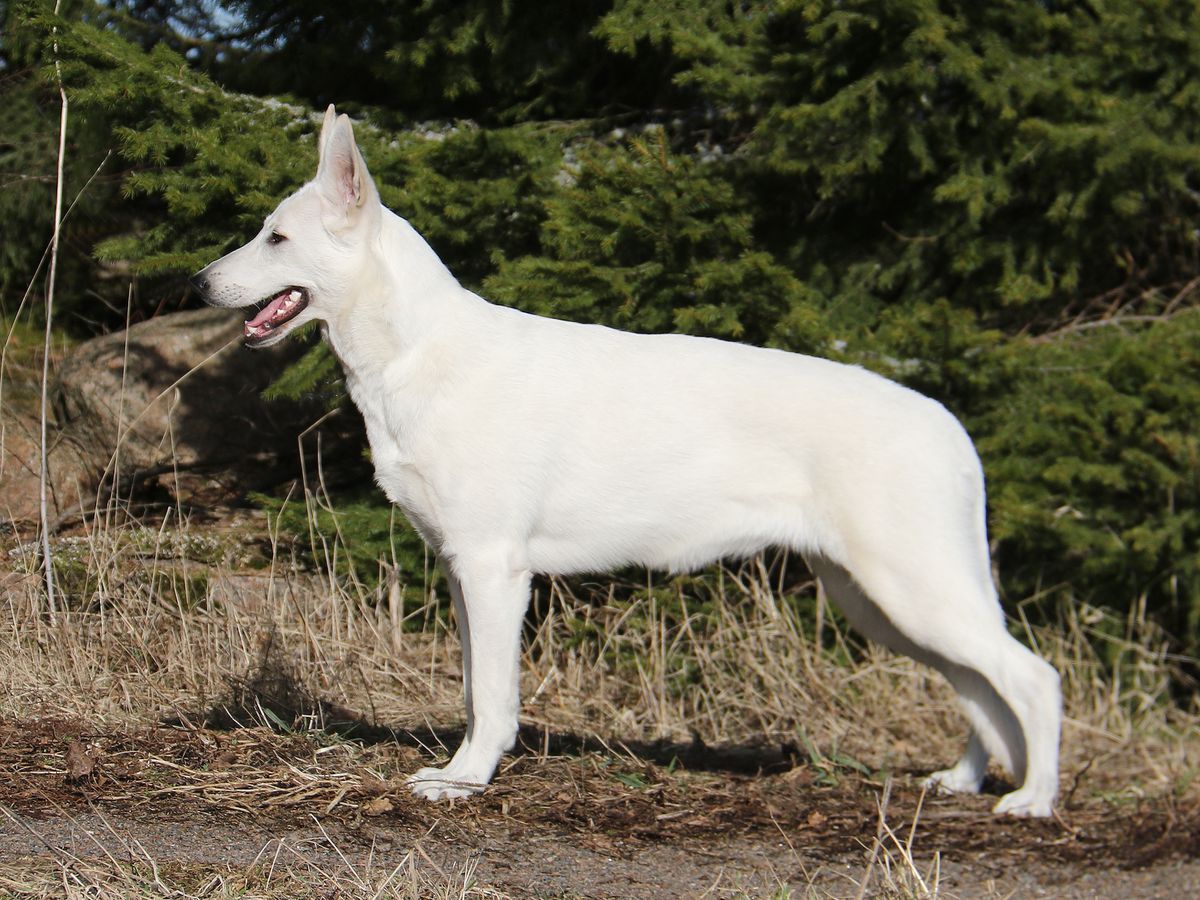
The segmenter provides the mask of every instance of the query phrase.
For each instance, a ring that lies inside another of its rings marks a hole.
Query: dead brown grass
[[[310,847],[299,847],[281,840],[264,846],[250,866],[161,861],[114,823],[106,823],[100,837],[76,850],[65,849],[44,838],[33,823],[0,807],[0,822],[26,831],[44,845],[46,854],[0,867],[0,896],[9,897],[79,900],[125,900],[144,897],[233,898],[240,900],[293,900],[298,897],[368,898],[372,900],[501,900],[511,895],[476,883],[474,858],[448,869],[414,851],[405,854],[399,863],[384,864],[372,857],[351,860],[328,834],[318,860]]]
[[[0,677],[9,688],[0,698],[0,715],[10,720],[37,717],[80,718],[112,729],[172,720],[197,723],[222,710],[230,721],[258,720],[301,731],[360,716],[375,725],[399,729],[446,729],[462,722],[457,639],[447,629],[444,598],[429,593],[426,605],[408,616],[428,626],[419,633],[404,629],[385,582],[374,591],[299,569],[281,553],[272,553],[267,569],[246,572],[210,535],[168,522],[158,529],[112,525],[59,542],[57,552],[81,587],[72,606],[51,623],[30,546],[12,548],[0,598]],[[859,766],[869,771],[932,768],[954,757],[964,729],[947,686],[935,673],[869,645],[860,644],[825,615],[823,643],[781,597],[760,560],[726,572],[707,591],[703,624],[683,581],[654,586],[618,603],[609,589],[599,599],[559,580],[543,586],[542,615],[523,655],[524,720],[529,730],[607,742],[793,746],[814,764]],[[1099,611],[1080,606],[1058,628],[1026,629],[1027,638],[1063,672],[1067,718],[1064,736],[1064,791],[1073,799],[1106,772],[1132,796],[1189,790],[1197,764],[1197,718],[1168,702],[1171,662],[1164,641],[1143,619],[1114,624]],[[671,616],[664,611],[664,590],[674,592]]]
[[[374,588],[302,567],[259,515],[196,528],[172,509],[152,527],[107,509],[54,543],[66,606],[49,616],[35,545],[11,541],[0,564],[0,718],[17,732],[50,722],[46,746],[11,739],[0,750],[0,773],[14,782],[9,799],[27,813],[61,793],[61,803],[152,804],[262,818],[270,829],[304,815],[369,831],[376,818],[413,842],[402,866],[364,870],[361,853],[310,862],[279,845],[283,869],[180,864],[148,854],[43,856],[16,875],[0,866],[0,891],[23,896],[137,896],[144,895],[295,896],[327,883],[347,896],[504,896],[471,880],[471,859],[428,867],[416,851],[420,835],[405,826],[421,820],[401,784],[405,772],[453,750],[463,718],[457,638],[431,582],[406,586],[425,600],[403,617],[394,571]],[[723,883],[719,896],[942,896],[941,852],[1004,846],[1008,825],[984,825],[989,798],[932,804],[915,789],[916,776],[952,761],[966,732],[947,685],[929,670],[854,639],[802,578],[755,559],[700,582],[653,580],[633,589],[555,580],[540,584],[523,661],[523,752],[508,758],[488,796],[451,814],[454,827],[468,829],[552,827],[602,848],[617,833],[641,840],[694,841],[732,832],[779,833],[813,851],[862,854],[838,888],[781,876],[774,885]],[[1025,637],[1062,672],[1067,716],[1064,730],[1062,816],[1051,832],[1020,826],[1067,861],[1109,852],[1127,828],[1142,829],[1128,860],[1172,852],[1194,840],[1200,719],[1168,698],[1174,666],[1165,640],[1141,614],[1117,623],[1100,611],[1079,605],[1055,628],[1023,626]],[[71,785],[63,744],[69,739],[99,759],[98,774]],[[163,737],[162,723],[185,727],[179,747]],[[1100,821],[1115,810],[1127,811],[1119,824]]]

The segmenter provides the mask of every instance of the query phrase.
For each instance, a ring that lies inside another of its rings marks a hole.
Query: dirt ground
[[[18,870],[34,862],[94,857],[153,859],[158,866],[241,868],[271,865],[281,857],[326,872],[386,869],[413,855],[432,872],[467,871],[494,896],[651,898],[704,896],[1187,897],[1200,888],[1200,809],[1169,802],[1077,802],[1068,790],[1057,819],[1034,822],[995,817],[988,810],[1003,785],[978,798],[922,797],[915,773],[896,773],[885,783],[856,771],[829,773],[798,762],[788,748],[715,749],[695,746],[594,747],[562,735],[522,734],[525,748],[507,759],[494,787],[474,801],[432,805],[409,797],[401,776],[429,758],[423,747],[453,742],[454,734],[365,732],[360,738],[272,733],[268,730],[159,727],[123,734],[91,732],[83,721],[0,722],[0,869]]]

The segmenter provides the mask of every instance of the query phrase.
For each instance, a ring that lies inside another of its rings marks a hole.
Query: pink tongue
[[[255,328],[267,322],[279,312],[280,307],[289,296],[290,290],[284,292],[272,299],[270,303],[266,306],[245,324],[250,328]]]

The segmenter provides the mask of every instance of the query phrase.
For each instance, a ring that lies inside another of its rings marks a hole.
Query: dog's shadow
[[[465,727],[402,727],[375,723],[358,713],[328,701],[296,694],[293,684],[272,686],[283,691],[270,691],[261,683],[245,686],[244,695],[219,702],[205,712],[191,716],[175,715],[163,721],[163,726],[228,730],[264,726],[280,733],[316,732],[365,746],[388,744],[414,748],[433,757],[449,757],[465,736]],[[627,740],[616,737],[604,738],[522,725],[512,755],[534,758],[548,757],[621,756],[664,767],[733,775],[780,774],[810,762],[795,743],[708,746],[697,734],[690,742],[664,740]]]
[[[284,664],[272,633],[262,646],[260,662],[246,677],[230,679],[226,696],[198,714],[177,715],[163,721],[163,726],[228,730],[264,726],[280,733],[315,733],[368,746],[390,744],[414,748],[433,759],[448,758],[461,743],[466,728],[409,727],[380,724],[364,714],[328,700],[308,689],[289,666]],[[528,758],[601,756],[633,759],[660,767],[733,776],[776,775],[800,768],[849,770],[835,759],[816,758],[794,743],[755,742],[709,746],[696,734],[691,741],[635,740],[579,734],[523,725],[511,755]],[[989,775],[982,790],[986,794],[1003,793],[1012,786]],[[849,767],[863,773],[857,764]]]
[[[829,776],[834,768],[842,775],[867,774],[859,765],[843,766],[835,760],[812,757],[791,742],[708,745],[697,735],[689,742],[660,739],[652,741],[589,736],[526,725],[520,728],[517,742],[510,755],[535,760],[549,758],[618,757],[665,768],[727,776],[753,776],[776,775],[807,767]],[[174,716],[163,721],[164,726],[229,730],[266,726],[279,733],[319,734],[365,746],[393,745],[417,749],[428,757],[430,763],[449,758],[465,736],[465,727],[410,727],[376,724],[361,714],[328,701],[293,693],[271,694],[260,681],[251,688],[252,703],[220,703],[196,716]],[[1012,783],[988,773],[980,793],[997,797],[1013,789]],[[903,773],[917,778],[926,773],[913,770]]]
[[[837,769],[840,774],[859,774],[869,780],[869,776],[858,764],[846,766],[825,758],[812,759],[797,744],[786,742],[777,744],[751,743],[709,746],[697,735],[689,742],[660,739],[652,741],[584,736],[569,732],[558,732],[527,725],[520,728],[516,745],[509,755],[534,759],[550,757],[619,756],[665,768],[730,776],[757,776],[782,774],[798,768],[811,768],[815,771]],[[355,722],[333,723],[325,729],[363,745],[393,744],[415,748],[438,757],[450,757],[465,735],[464,727],[415,729],[375,725],[358,718]],[[989,772],[985,777],[980,793],[989,796],[1000,796],[1014,789],[1012,781]],[[929,772],[913,770],[902,772],[918,780]]]
[[[521,727],[511,755],[521,757],[579,757],[592,755],[629,757],[658,766],[724,774],[749,775],[778,774],[808,763],[796,745],[787,743],[777,745],[755,744],[710,746],[696,735],[691,742],[672,741],[663,739],[651,741],[589,736],[526,725]],[[392,743],[416,748],[439,755],[450,755],[465,735],[464,728],[438,729],[410,729],[373,725],[361,722],[336,727],[342,737],[365,744]]]
[[[290,664],[274,631],[267,634],[259,650],[259,660],[245,676],[229,679],[226,694],[206,710],[191,714],[177,714],[163,721],[164,726],[229,730],[264,726],[282,734],[316,732],[365,745],[392,744],[416,748],[433,757],[449,757],[465,735],[465,728],[407,727],[382,725],[360,712],[330,701],[309,688]],[[531,757],[625,756],[660,766],[734,775],[777,774],[808,764],[811,760],[794,743],[709,746],[696,734],[690,742],[662,740],[648,741],[583,735],[528,726],[521,727],[513,755]]]

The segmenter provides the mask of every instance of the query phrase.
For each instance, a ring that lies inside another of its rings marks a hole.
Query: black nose
[[[202,296],[207,293],[209,286],[208,280],[204,275],[203,271],[195,274],[189,278],[189,284],[193,290]]]

